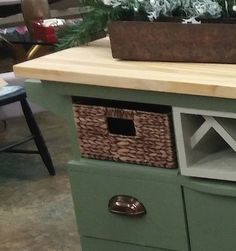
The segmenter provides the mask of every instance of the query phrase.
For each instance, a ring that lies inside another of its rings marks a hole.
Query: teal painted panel
[[[222,180],[214,180],[199,178],[195,178],[189,177],[179,176],[179,181],[183,186],[191,189],[192,190],[204,193],[216,195],[220,195],[234,197],[236,198],[236,183]]]
[[[117,242],[99,239],[91,238],[87,237],[83,237],[81,238],[82,246],[82,251],[173,251],[175,250],[171,250],[155,248],[140,246]]]
[[[81,158],[80,161],[73,160],[69,162],[69,169],[72,171],[77,171],[89,173],[92,175],[94,174],[103,175],[103,173],[106,177],[110,176],[114,176],[119,177],[140,179],[148,181],[159,182],[171,183],[180,184],[180,179],[181,177],[177,174],[179,173],[178,169],[170,169],[154,167],[147,166],[120,162],[109,161]],[[91,167],[97,167],[95,168],[89,168]]]
[[[209,194],[205,192],[196,191],[188,188],[184,188],[185,201],[186,205],[187,214],[189,231],[191,247],[191,251],[236,251],[236,240],[235,236],[236,232],[236,219],[235,215],[236,209],[236,197],[230,197],[211,193]],[[236,191],[236,184],[234,184],[235,189]],[[224,189],[227,190],[227,185]]]
[[[59,94],[55,91],[49,91],[47,86],[39,81],[37,80],[26,80],[25,84],[27,95],[29,99],[47,109],[64,118],[67,118],[67,114],[71,113],[71,105],[72,101],[70,96],[63,95]]]
[[[158,173],[152,172],[152,177],[148,178],[142,178],[142,175],[146,168],[135,168],[134,164],[132,171],[126,172],[126,176],[120,174],[116,175],[116,168],[112,167],[108,164],[99,171],[99,166],[91,166],[83,164],[79,164],[70,168],[70,177],[79,231],[81,235],[141,245],[181,251],[188,250],[188,241],[186,231],[185,219],[182,196],[181,186],[176,183],[177,176],[169,175],[163,173],[162,178],[158,177]],[[134,197],[141,201],[147,210],[147,215],[139,218],[135,218],[112,214],[108,210],[108,204],[110,199],[117,195],[126,195]],[[135,172],[135,178],[131,176]],[[167,178],[170,182],[165,182]]]
[[[236,112],[236,101],[233,99],[218,98],[212,97],[191,95],[177,94],[158,92],[145,91],[124,89],[118,88],[105,87],[89,85],[66,83],[60,83],[45,81],[45,88],[47,88],[49,93],[54,93],[59,95],[78,96],[95,98],[99,98],[124,101],[135,102],[147,103],[152,104],[159,104],[190,108],[195,108],[209,110],[225,111],[232,112]]]
[[[73,159],[79,160],[80,158],[79,143],[77,138],[77,134],[74,121],[74,117],[72,107],[72,101],[71,96],[56,93],[56,90],[52,90],[48,89],[47,85],[40,82],[36,80],[26,80],[26,86],[27,96],[36,103],[51,111],[57,115],[61,117],[67,121],[68,137],[69,135],[71,146]]]

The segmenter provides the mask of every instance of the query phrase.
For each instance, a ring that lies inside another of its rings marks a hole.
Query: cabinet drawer
[[[170,175],[170,170],[166,170],[166,175],[159,176],[157,171],[155,180],[153,168],[136,168],[135,165],[129,175],[126,168],[125,174],[120,173],[120,167],[108,166],[101,169],[96,166],[83,165],[79,164],[70,170],[70,177],[72,186],[72,190],[79,229],[81,235],[141,245],[182,251],[187,250],[187,239],[181,188],[176,182],[176,176]],[[109,201],[117,195],[129,196],[135,198],[142,203],[146,210],[146,214],[138,217],[111,213],[108,208]],[[131,177],[134,172],[135,178]],[[148,172],[151,171],[149,177]]]
[[[162,249],[156,248],[146,247],[134,245],[126,243],[123,243],[105,240],[93,238],[83,237],[81,239],[83,250],[84,251],[175,251],[173,250]]]
[[[191,251],[197,251],[201,250],[208,251],[236,251],[236,240],[235,236],[236,232],[236,220],[235,216],[236,208],[236,184],[228,183],[230,184],[222,184],[222,182],[211,182],[206,182],[196,183],[190,188],[184,188],[184,193],[185,197],[187,214],[191,247]]]

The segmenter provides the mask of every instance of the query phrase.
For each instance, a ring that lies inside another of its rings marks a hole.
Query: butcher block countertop
[[[87,46],[72,48],[19,64],[14,66],[14,71],[17,76],[36,79],[54,81],[59,84],[62,83],[69,83],[101,86],[119,88],[172,93],[229,98],[233,99],[236,98],[236,65],[232,64],[210,64],[188,63],[149,62],[127,61],[118,60],[112,58],[109,40],[108,38],[104,38],[91,43]]]

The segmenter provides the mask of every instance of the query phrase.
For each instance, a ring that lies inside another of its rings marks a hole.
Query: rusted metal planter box
[[[122,21],[112,22],[109,26],[109,34],[111,43],[112,55],[115,58],[130,60],[157,61],[182,62],[194,62],[217,63],[236,63],[236,20],[231,19],[229,23],[213,23],[191,24],[186,24],[170,22],[150,22],[128,21]]]

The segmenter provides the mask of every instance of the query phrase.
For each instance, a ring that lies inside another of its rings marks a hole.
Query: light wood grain
[[[7,82],[1,78],[0,79],[0,88],[7,85]]]
[[[13,68],[17,76],[46,80],[55,81],[59,84],[61,82],[74,83],[131,89],[163,92],[185,94],[202,95],[206,96],[232,98],[236,98],[236,65],[224,64],[175,63],[161,62],[148,62],[126,61],[117,60],[112,58],[108,37],[94,42],[87,46],[78,47],[69,49],[26,62],[17,65]]]

